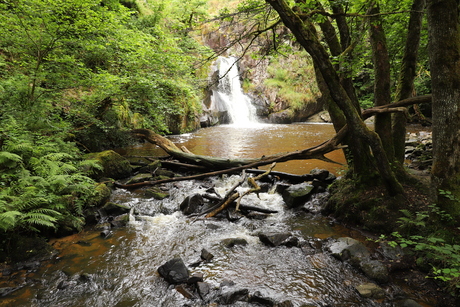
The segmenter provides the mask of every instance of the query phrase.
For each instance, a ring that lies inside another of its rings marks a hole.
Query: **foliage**
[[[0,3],[1,20],[0,47],[0,65],[4,68],[0,82],[0,114],[15,114],[15,119],[22,120],[29,129],[43,126],[45,119],[48,123],[61,122],[74,127],[74,136],[83,148],[94,150],[123,145],[130,141],[126,134],[120,134],[119,130],[146,127],[157,131],[169,132],[171,128],[166,121],[169,116],[178,116],[182,118],[194,117],[200,105],[198,84],[195,80],[194,71],[196,62],[207,49],[199,45],[189,34],[189,27],[205,16],[204,2],[197,0],[185,2],[190,11],[181,11],[179,1],[154,1],[149,4],[138,1],[119,1],[61,0],[57,1],[20,0]],[[194,126],[185,126],[180,129],[190,129]]]
[[[460,288],[460,245],[447,241],[455,242],[456,240],[442,235],[442,231],[447,225],[451,225],[453,221],[453,217],[434,204],[429,206],[429,210],[425,211],[412,213],[408,210],[400,210],[404,216],[399,218],[399,222],[401,231],[396,231],[391,234],[391,238],[381,234],[379,241],[384,241],[391,246],[406,248],[417,257],[417,264],[429,271],[428,277],[432,277],[445,283],[447,288],[454,294],[459,294]]]
[[[39,231],[45,228],[57,228],[62,226],[80,229],[83,225],[83,210],[89,199],[94,196],[95,182],[83,173],[83,169],[97,169],[101,167],[92,161],[82,161],[74,144],[64,142],[63,139],[29,134],[16,125],[15,121],[10,121],[8,125],[3,127],[2,132],[8,136],[3,145],[0,152],[0,169],[2,173],[0,177],[0,228],[4,231]]]
[[[298,52],[292,51],[288,58],[280,57],[271,57],[271,62],[268,71],[270,77],[265,80],[264,84],[269,88],[274,88],[278,91],[277,95],[281,101],[286,101],[292,109],[297,110],[301,109],[310,102],[314,102],[320,95],[317,86],[314,75],[314,69],[312,63],[308,59],[306,52],[296,51]]]

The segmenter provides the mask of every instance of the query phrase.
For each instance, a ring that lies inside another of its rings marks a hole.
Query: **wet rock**
[[[206,300],[207,297],[211,291],[211,287],[208,283],[204,282],[197,282],[196,288],[199,295],[202,300]]]
[[[11,293],[17,289],[18,288],[10,287],[4,287],[0,288],[0,297],[5,296]]]
[[[128,184],[133,184],[142,182],[149,181],[152,179],[152,175],[149,173],[139,173],[131,178],[125,183]]]
[[[297,246],[299,245],[299,241],[297,237],[293,237],[291,233],[260,233],[258,236],[261,242],[269,246],[276,247],[282,245],[290,247]]]
[[[236,212],[233,210],[226,210],[227,219],[232,222],[235,222],[239,220],[243,217],[241,213],[237,212]]]
[[[234,290],[232,289],[227,291],[223,292],[219,295],[218,301],[220,304],[227,305],[235,304],[238,301],[242,301],[247,302],[249,297],[249,291],[248,289],[244,289]]]
[[[171,171],[163,169],[159,169],[155,172],[155,176],[165,177],[166,178],[170,178],[175,177],[175,173]]]
[[[288,208],[293,208],[298,207],[304,204],[309,200],[313,191],[314,186],[305,182],[299,184],[293,185],[287,188],[282,194],[283,199],[285,203]]]
[[[175,290],[184,296],[184,297],[188,299],[192,299],[196,298],[192,290],[185,286],[185,285],[182,284],[180,285],[175,286]]]
[[[310,174],[313,175],[314,178],[320,181],[324,181],[323,182],[329,177],[330,173],[328,170],[323,169],[319,169],[315,168],[310,171]]]
[[[200,258],[206,261],[211,261],[214,257],[214,255],[207,250],[206,249],[202,249],[200,257],[202,257]]]
[[[249,299],[249,303],[254,303],[258,304],[262,306],[272,307],[275,306],[276,302],[276,301],[271,298],[265,297],[258,291],[251,295]]]
[[[36,270],[40,267],[40,261],[29,261],[27,262],[21,262],[16,264],[16,269],[19,270],[35,271]]]
[[[116,217],[110,222],[113,227],[123,227],[127,225],[129,221],[129,214],[124,214]]]
[[[130,212],[131,208],[127,206],[122,205],[111,202],[110,202],[106,204],[99,210],[102,216],[116,216],[125,214]]]
[[[105,239],[110,238],[113,234],[114,233],[110,230],[104,230],[100,232],[100,237],[104,238]]]
[[[411,299],[406,299],[402,300],[399,301],[395,302],[394,303],[394,307],[421,307],[423,306],[419,304],[415,301]]]
[[[168,283],[173,284],[178,284],[187,282],[189,278],[189,272],[182,259],[179,256],[178,258],[174,258],[168,261],[164,264],[158,268],[158,272]]]
[[[167,198],[170,196],[169,192],[165,191],[164,191],[158,187],[152,187],[145,190],[145,196],[147,197],[151,197],[155,199],[160,200]]]
[[[285,302],[278,303],[274,306],[277,307],[294,307],[294,304],[290,301],[283,301]]]
[[[203,282],[204,275],[201,273],[195,273],[191,275],[187,282],[189,284],[194,284],[199,282]]]
[[[183,213],[185,215],[189,215],[195,213],[201,212],[201,208],[204,204],[204,200],[201,194],[193,194],[195,195],[188,196],[184,199],[180,205],[180,209]]]
[[[370,256],[370,254],[366,247],[360,242],[356,240],[349,237],[341,237],[327,247],[327,248],[334,257],[342,261],[350,260],[353,265],[359,265],[362,259],[368,259]]]
[[[236,245],[242,245],[244,246],[248,244],[248,242],[243,238],[228,238],[221,241],[224,245],[225,247],[230,248],[234,247]]]
[[[267,217],[271,215],[269,214],[252,211],[245,215],[245,216],[250,219],[259,220],[263,220],[267,218]]]
[[[278,183],[275,188],[276,193],[277,193],[282,195],[285,190],[291,186],[290,184],[282,183]]]
[[[367,283],[356,286],[355,288],[362,297],[366,298],[381,299],[385,298],[386,294],[384,290],[380,287],[373,283]]]
[[[367,277],[379,283],[387,283],[389,280],[389,273],[387,267],[379,261],[375,260],[365,260],[360,263],[360,267]]]
[[[160,168],[161,166],[161,161],[159,160],[155,160],[147,165],[140,168],[139,171],[139,172],[144,173],[150,173],[150,174],[154,172]]]
[[[94,226],[94,229],[100,231],[110,230],[112,226],[111,225],[109,222],[104,222],[106,223],[101,223]]]
[[[225,279],[225,280],[222,281],[220,285],[220,287],[231,287],[235,285],[235,282],[234,281]]]
[[[2,272],[2,277],[9,276],[13,273],[13,269],[11,267],[7,267],[3,269]]]

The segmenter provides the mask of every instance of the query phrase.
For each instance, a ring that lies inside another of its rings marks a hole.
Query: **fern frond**
[[[57,161],[70,160],[73,158],[70,154],[61,152],[57,152],[53,153],[50,153],[46,155],[43,156],[43,159],[49,159],[47,160]]]
[[[5,231],[7,231],[13,229],[15,226],[17,221],[17,217],[21,215],[21,212],[17,211],[8,211],[6,212],[0,213],[0,229],[2,229]]]
[[[18,166],[18,164],[22,162],[22,157],[16,154],[10,152],[4,151],[0,151],[0,168],[6,168],[10,169],[14,168]]]
[[[23,214],[20,219],[22,223],[43,226],[47,227],[54,228],[56,227],[55,223],[57,219],[49,215],[37,212],[30,212]]]
[[[103,169],[103,167],[98,160],[83,160],[78,165],[81,170],[89,174],[93,174],[97,172],[98,171],[102,171]]]

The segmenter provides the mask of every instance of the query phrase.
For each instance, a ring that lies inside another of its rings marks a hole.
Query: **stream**
[[[191,306],[224,306],[213,301],[187,298],[164,280],[157,272],[158,267],[174,257],[181,257],[192,274],[202,273],[205,282],[210,285],[211,291],[222,291],[226,289],[245,289],[252,295],[256,294],[284,306],[395,306],[396,296],[413,299],[422,306],[433,306],[432,298],[414,292],[401,280],[382,285],[387,294],[386,299],[374,299],[361,297],[354,287],[370,280],[346,262],[339,261],[323,249],[326,242],[342,237],[352,237],[369,246],[373,245],[362,232],[347,228],[319,214],[319,204],[326,194],[319,194],[303,207],[309,210],[286,209],[282,197],[272,191],[260,193],[259,198],[253,193],[244,198],[245,203],[279,211],[263,219],[251,219],[244,217],[232,222],[216,218],[190,218],[178,211],[179,204],[189,195],[203,193],[213,186],[221,196],[241,178],[237,175],[229,175],[198,181],[185,181],[165,184],[171,196],[159,201],[145,195],[145,188],[132,191],[116,189],[111,198],[112,202],[129,206],[136,214],[130,215],[128,226],[112,229],[113,234],[104,239],[97,230],[88,229],[78,234],[51,242],[60,253],[48,261],[43,262],[38,269],[25,271],[20,275],[10,277],[10,283],[20,288],[0,300],[0,306],[157,306],[168,307]],[[194,153],[226,157],[256,157],[266,154],[303,149],[326,140],[334,133],[331,125],[302,123],[289,125],[268,125],[264,124],[242,127],[227,125],[203,129],[191,134],[170,137],[176,144],[185,146]],[[340,176],[341,165],[316,160],[282,162],[273,170],[304,175],[315,167],[327,169]],[[268,247],[260,242],[258,232],[290,232],[301,240],[300,247]],[[150,144],[143,144],[119,150],[124,155],[162,156],[162,151]],[[229,238],[243,238],[248,244],[228,247],[221,242]],[[202,249],[210,251],[215,257],[209,262],[198,262]],[[264,304],[238,301],[226,306],[276,306],[270,303]],[[338,151],[327,155],[331,160],[344,163],[343,154]],[[241,186],[241,192],[249,187]]]

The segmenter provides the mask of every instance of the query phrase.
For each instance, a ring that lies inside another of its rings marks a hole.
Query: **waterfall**
[[[216,62],[216,69],[218,70],[219,82],[216,89],[213,92],[213,101],[217,109],[228,112],[228,116],[231,124],[238,126],[244,126],[257,123],[255,107],[251,104],[251,98],[243,93],[242,89],[237,65],[235,57],[219,57]]]

